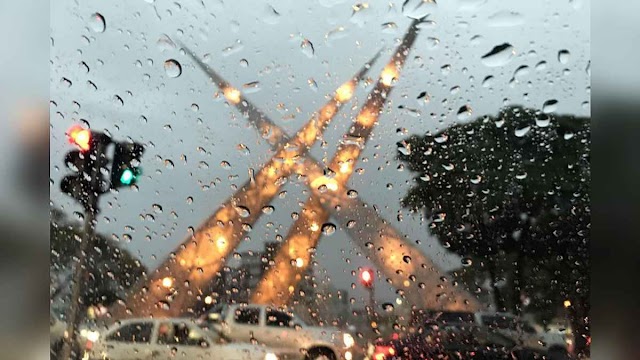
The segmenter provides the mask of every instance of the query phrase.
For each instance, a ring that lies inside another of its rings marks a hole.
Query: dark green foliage
[[[82,304],[86,306],[100,304],[107,306],[115,301],[146,272],[145,267],[132,255],[118,243],[100,234],[96,234],[92,241],[92,245],[88,254],[88,269],[83,287]],[[50,231],[51,267],[53,273],[71,271],[71,261],[76,255],[82,236],[82,230],[80,224],[73,224],[66,219],[63,213],[56,209],[51,210]],[[70,287],[69,283],[63,282],[54,292],[65,291],[64,287]]]
[[[423,212],[430,231],[449,250],[474,260],[472,267],[495,280],[504,277],[512,281],[504,288],[497,303],[511,310],[520,311],[520,295],[527,295],[532,301],[526,310],[537,313],[544,319],[552,318],[567,298],[582,309],[580,314],[589,314],[590,177],[590,118],[548,115],[535,110],[518,107],[503,109],[496,117],[485,116],[468,123],[455,125],[433,135],[412,136],[399,145],[405,148],[398,156],[416,176],[414,185],[403,200],[404,207]]]

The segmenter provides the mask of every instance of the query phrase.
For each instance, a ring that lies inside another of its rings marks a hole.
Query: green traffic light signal
[[[133,181],[135,179],[135,175],[133,171],[130,169],[125,169],[122,173],[121,177],[120,178],[120,182],[125,185],[130,185]]]

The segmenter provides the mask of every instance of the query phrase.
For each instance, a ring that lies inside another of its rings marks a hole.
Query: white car
[[[238,341],[249,342],[256,342],[277,349],[279,354],[286,354],[286,359],[329,360],[336,360],[340,359],[349,360],[353,359],[355,342],[352,335],[331,327],[316,327],[307,325],[292,313],[288,311],[267,306],[249,304],[251,305],[231,305],[224,308],[219,312],[210,313],[205,321],[209,321],[210,325],[219,329],[225,337]]]
[[[186,359],[262,360],[279,360],[278,356],[267,348],[263,346],[240,343],[230,343],[216,334],[201,328],[191,319],[157,319],[141,318],[139,319],[128,319],[111,326],[101,334],[90,332],[86,338],[94,338],[89,343],[87,354],[89,359],[132,360],[166,360],[179,358]]]
[[[50,312],[50,346],[58,346],[63,340],[66,329],[66,323],[62,321],[52,312]]]
[[[520,345],[528,348],[553,352],[569,352],[571,343],[570,334],[566,332],[545,331],[539,326],[530,323],[519,318],[512,314],[506,313],[481,313],[474,313],[475,320],[478,325],[484,326],[492,329],[497,332],[517,341]]]

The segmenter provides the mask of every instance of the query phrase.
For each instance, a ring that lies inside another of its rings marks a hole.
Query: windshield
[[[211,329],[219,327],[229,339],[266,348],[302,346],[300,327],[338,328],[345,337],[336,340],[335,358],[361,358],[354,347],[412,336],[447,325],[459,330],[473,326],[511,338],[561,320],[570,323],[578,352],[587,354],[589,333],[591,131],[589,1],[533,2],[522,1],[430,0],[353,1],[337,0],[249,2],[236,1],[132,0],[123,5],[116,2],[74,2],[51,5],[50,182],[51,304],[63,309],[72,327],[87,321],[115,322],[130,319],[197,319]],[[181,331],[179,341],[190,346],[196,341]]]

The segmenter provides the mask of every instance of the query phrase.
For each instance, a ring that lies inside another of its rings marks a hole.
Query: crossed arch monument
[[[113,319],[148,316],[173,317],[187,315],[194,312],[193,307],[202,303],[203,290],[208,288],[245,235],[248,225],[254,225],[289,176],[298,175],[309,188],[310,195],[274,258],[274,266],[268,269],[256,288],[252,291],[251,302],[284,306],[293,295],[296,285],[310,265],[312,255],[309,249],[316,247],[322,236],[321,227],[332,215],[340,222],[351,239],[396,289],[401,289],[407,301],[418,308],[438,310],[478,310],[482,306],[473,295],[449,281],[442,281],[448,276],[414,244],[408,241],[388,222],[380,217],[376,209],[359,199],[347,195],[347,183],[393,88],[418,33],[420,20],[414,20],[379,77],[328,166],[323,165],[308,154],[309,150],[341,109],[351,98],[357,85],[361,82],[380,53],[375,56],[353,77],[338,88],[331,99],[312,116],[303,128],[291,137],[250,102],[234,87],[190,52],[188,54],[219,88],[229,104],[234,105],[267,142],[276,154],[225,202],[155,270],[133,288],[125,300],[113,306],[110,313]]]

